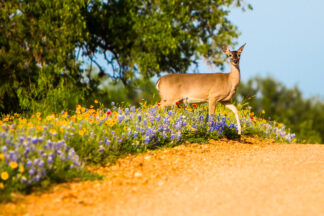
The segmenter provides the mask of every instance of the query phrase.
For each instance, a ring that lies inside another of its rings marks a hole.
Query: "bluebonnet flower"
[[[115,106],[115,102],[111,102],[111,105],[114,106]]]
[[[38,164],[38,167],[41,168],[43,167],[45,163],[44,162],[43,160],[40,160]]]
[[[176,139],[176,135],[175,134],[171,134],[170,138],[171,140],[175,140]]]
[[[148,127],[145,134],[147,136],[151,135],[151,129]]]
[[[177,138],[176,136],[177,141],[180,141],[181,139],[181,132],[179,132],[181,131],[177,132]]]
[[[36,172],[35,168],[32,167],[28,172],[29,175],[32,176],[36,173]]]
[[[50,154],[47,159],[47,162],[50,166],[54,161],[54,155],[52,154]]]
[[[41,178],[38,174],[37,176],[33,177],[32,180],[33,181],[35,182],[39,182]]]
[[[22,176],[24,177],[21,177],[20,182],[24,184],[24,182],[25,184],[27,180],[26,177]]]
[[[11,161],[13,161],[17,162],[17,155],[15,151],[10,151],[9,153],[9,157]]]
[[[150,141],[150,137],[148,136],[146,136],[144,140],[144,144],[147,145]]]
[[[25,147],[23,155],[25,156],[23,157],[27,157],[28,153],[29,155],[30,149],[29,147]]]
[[[137,138],[138,134],[138,132],[136,130],[133,135],[133,138]]]
[[[99,148],[99,152],[102,153],[105,149],[103,145],[100,145]]]
[[[126,108],[125,111],[125,115],[129,115],[129,108]]]
[[[156,118],[156,121],[160,122],[159,121],[161,120],[161,116],[159,114]]]
[[[38,140],[35,136],[33,139],[32,137],[32,142],[33,144],[37,144]]]
[[[123,116],[122,115],[118,115],[118,123],[122,123],[123,120]]]
[[[132,111],[130,112],[135,112],[135,106],[132,106],[130,110]]]
[[[141,115],[137,115],[137,121],[140,123],[142,119],[142,116]]]
[[[176,129],[179,130],[181,130],[181,123],[177,123],[176,125]]]
[[[3,153],[7,153],[7,146],[2,146],[1,150],[2,150]]]

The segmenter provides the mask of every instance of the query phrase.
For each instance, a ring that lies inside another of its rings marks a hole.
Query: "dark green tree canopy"
[[[80,10],[85,7],[84,3],[74,0],[69,1],[59,0],[52,1],[48,0],[29,1],[11,0],[0,2],[0,74],[1,78],[0,85],[0,112],[7,112],[31,109],[32,101],[40,101],[46,98],[53,90],[58,89],[64,80],[67,82],[73,82],[76,86],[81,76],[80,75],[79,67],[75,60],[75,50],[77,46],[83,43],[84,33],[86,26]]]

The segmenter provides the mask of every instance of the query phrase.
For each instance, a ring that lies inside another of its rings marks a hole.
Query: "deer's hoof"
[[[242,135],[238,134],[238,137],[233,140],[240,142],[241,140],[241,136]]]

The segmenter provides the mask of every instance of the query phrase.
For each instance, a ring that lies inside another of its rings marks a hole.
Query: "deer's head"
[[[225,44],[222,48],[225,54],[227,54],[227,55],[230,59],[230,63],[235,66],[238,66],[239,64],[241,53],[243,52],[244,46],[247,44],[242,45],[237,51],[230,51],[228,47]]]

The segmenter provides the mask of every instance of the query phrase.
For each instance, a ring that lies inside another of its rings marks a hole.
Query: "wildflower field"
[[[8,199],[12,192],[29,192],[36,188],[46,187],[53,183],[78,179],[97,179],[101,177],[91,173],[87,170],[87,165],[112,163],[116,159],[125,154],[142,152],[148,149],[153,149],[162,146],[173,146],[185,141],[196,142],[206,142],[210,139],[218,139],[223,137],[234,138],[238,136],[236,122],[233,113],[222,106],[218,106],[214,116],[208,116],[208,106],[195,104],[185,107],[174,106],[170,108],[162,108],[157,105],[151,105],[141,104],[137,107],[133,106],[111,104],[111,106],[106,108],[96,100],[93,105],[88,108],[78,105],[74,112],[68,113],[63,111],[59,114],[53,113],[49,115],[38,113],[28,117],[18,114],[3,116],[0,121],[0,201]],[[275,139],[280,142],[295,142],[295,134],[291,134],[289,130],[279,123],[268,121],[262,118],[262,112],[258,117],[248,109],[244,109],[242,105],[238,105],[242,127],[242,135],[247,136],[253,134],[263,137]]]

